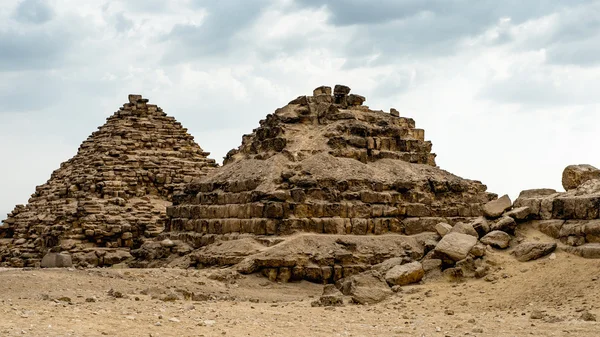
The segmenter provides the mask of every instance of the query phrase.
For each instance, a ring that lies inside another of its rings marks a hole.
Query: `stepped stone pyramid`
[[[228,153],[222,167],[205,177],[196,179],[186,187],[185,193],[174,197],[174,205],[166,210],[169,218],[163,236],[200,247],[221,239],[234,239],[242,234],[265,235],[285,235],[299,232],[360,235],[394,233],[410,235],[434,230],[435,225],[442,221],[452,224],[482,215],[482,205],[497,196],[486,192],[486,186],[477,181],[466,180],[435,167],[435,155],[431,153],[432,143],[424,140],[424,130],[415,128],[414,119],[399,116],[398,110],[392,109],[390,113],[372,110],[362,105],[366,98],[350,93],[350,88],[338,84],[332,92],[331,87],[320,87],[314,90],[313,96],[301,96],[268,116],[252,134],[243,136],[242,145]]]
[[[140,245],[143,238],[154,237],[163,231],[166,207],[171,204],[172,197],[195,177],[202,176],[218,165],[195,143],[193,138],[181,124],[139,95],[129,95],[129,102],[108,118],[107,122],[82,143],[76,155],[62,164],[45,184],[38,186],[26,205],[17,205],[0,228],[0,264],[7,266],[35,266],[49,249],[70,252],[75,263],[86,265],[104,265],[116,263],[128,256],[128,249]]]

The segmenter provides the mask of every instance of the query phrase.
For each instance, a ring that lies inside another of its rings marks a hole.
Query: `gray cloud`
[[[121,0],[122,3],[128,11],[128,12],[137,13],[141,12],[146,13],[153,13],[151,14],[160,13],[164,13],[169,11],[170,2],[162,0]]]
[[[358,26],[351,38],[352,42],[343,53],[351,58],[345,67],[349,68],[379,64],[388,64],[407,57],[445,57],[458,52],[458,48],[466,48],[458,43],[464,38],[477,36],[496,24],[502,18],[508,17],[514,25],[519,23],[562,10],[573,2],[567,0],[561,1],[544,0],[536,1],[506,0],[501,3],[494,0],[484,0],[467,3],[461,0],[381,0],[377,1],[363,0],[338,1],[296,0],[297,5],[328,10],[330,14],[330,22],[337,26]],[[496,43],[510,41],[506,36],[496,40]],[[583,4],[593,1],[577,1]]]
[[[559,16],[558,25],[549,37],[548,46],[548,62],[556,64],[566,64],[588,66],[594,66],[600,64],[600,46],[598,42],[600,39],[600,3],[596,3],[595,5],[582,7]]]
[[[26,23],[41,24],[45,23],[49,21],[54,17],[54,13],[53,9],[49,6],[46,0],[23,0],[17,7],[14,14],[14,17],[17,21]]]
[[[403,20],[426,13],[432,13],[439,17],[454,17],[463,19],[462,25],[476,28],[488,25],[501,17],[510,17],[516,22],[522,22],[538,16],[553,12],[566,6],[573,5],[572,1],[541,0],[533,1],[508,0],[500,3],[494,0],[482,0],[468,3],[463,0],[352,0],[345,1],[326,0],[296,0],[297,5],[316,8],[324,7],[332,13],[331,22],[335,25],[341,25],[384,24],[391,21]],[[440,27],[449,27],[448,22],[454,23],[454,20],[446,20],[446,24],[441,22]],[[594,0],[574,1],[578,3],[590,3]],[[413,35],[419,31],[412,31]]]
[[[123,12],[119,12],[113,16],[113,20],[115,27],[115,29],[119,32],[125,32],[129,30],[134,26],[133,21],[126,16]]]
[[[600,41],[600,34],[592,39],[581,41],[576,41],[568,43],[551,46],[548,50],[548,62],[555,64],[576,65],[588,67],[589,66],[596,66],[600,64],[600,44],[597,42]]]
[[[166,62],[176,62],[191,58],[206,57],[219,58],[233,50],[243,49],[244,45],[243,41],[236,40],[238,34],[254,22],[265,8],[272,1],[264,0],[237,2],[238,1],[215,1],[195,0],[191,5],[196,9],[206,9],[207,15],[200,25],[186,24],[178,24],[174,26],[170,33],[163,37],[162,41],[170,43],[172,52],[166,55]]]
[[[555,73],[549,72],[539,68],[529,68],[526,67],[514,70],[512,75],[504,79],[491,81],[485,85],[479,93],[477,97],[494,101],[503,104],[509,103],[516,104],[531,108],[546,108],[574,105],[579,105],[600,104],[600,98],[594,92],[589,90],[590,79],[585,80],[580,77],[567,76],[567,72]]]
[[[62,90],[60,89],[62,85],[60,79],[47,72],[21,72],[17,74],[5,73],[3,76],[7,82],[0,82],[0,116],[5,116],[12,113],[37,111],[60,100],[62,95]]]
[[[11,71],[33,69],[45,69],[50,68],[61,62],[63,57],[71,44],[70,33],[65,31],[57,32],[38,30],[26,32],[13,30],[0,32],[0,64],[0,71]]]

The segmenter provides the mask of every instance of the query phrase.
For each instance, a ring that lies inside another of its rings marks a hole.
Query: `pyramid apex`
[[[128,97],[129,102],[131,103],[135,103],[142,99],[142,95],[138,94],[129,94]]]

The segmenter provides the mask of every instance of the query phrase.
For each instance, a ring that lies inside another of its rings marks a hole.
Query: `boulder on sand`
[[[484,244],[489,245],[493,247],[503,249],[508,247],[511,239],[510,235],[502,231],[495,230],[489,233],[483,237],[480,241]]]
[[[386,282],[391,286],[398,285],[402,286],[418,282],[422,279],[425,273],[424,269],[420,262],[413,262],[407,264],[395,266],[386,273],[385,278]]]
[[[466,258],[470,251],[477,242],[478,241],[476,237],[471,235],[453,232],[451,232],[442,238],[438,244],[435,249],[435,253],[439,255],[447,258],[454,261],[458,261]]]
[[[537,259],[547,255],[554,251],[558,245],[555,243],[537,243],[527,242],[519,245],[511,252],[519,261],[524,262]]]
[[[42,268],[67,268],[72,267],[72,259],[70,255],[65,253],[59,253],[49,252],[42,258],[41,265]]]
[[[354,302],[360,304],[372,304],[380,302],[385,299],[393,293],[384,279],[381,274],[375,271],[368,271],[339,280],[336,285],[344,295],[351,296]]]

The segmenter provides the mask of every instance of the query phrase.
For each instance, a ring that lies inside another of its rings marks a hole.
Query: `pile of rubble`
[[[491,267],[486,258],[490,252],[507,250],[517,261],[526,262],[547,256],[558,249],[587,258],[600,258],[600,171],[591,165],[572,165],[565,169],[563,175],[563,186],[567,192],[559,192],[549,189],[524,190],[513,205],[507,195],[483,205],[484,216],[469,223],[459,223],[452,226],[446,223],[438,223],[434,229],[441,239],[437,243],[419,262],[396,259],[389,259],[363,273],[339,280],[334,287],[330,286],[325,288],[323,296],[312,305],[342,305],[344,296],[350,296],[355,303],[374,303],[382,300],[391,294],[395,287],[418,282],[430,274],[445,275],[450,278],[483,277],[487,275]],[[534,229],[557,240],[541,240],[529,241],[519,231]]]
[[[75,156],[60,166],[46,183],[36,188],[27,205],[17,205],[0,228],[0,265],[18,267],[39,265],[43,256],[50,250],[68,253],[68,261],[85,266],[112,265],[130,258],[129,249],[139,246],[145,238],[155,237],[162,232],[166,218],[166,207],[170,205],[174,194],[179,193],[193,178],[202,176],[218,165],[194,141],[192,136],[172,117],[166,115],[161,108],[151,104],[139,95],[130,95],[129,100],[81,145]],[[46,261],[55,261],[56,257],[49,257]],[[62,261],[67,258],[61,255],[57,259]]]
[[[518,224],[527,221],[531,213],[528,207],[514,208],[507,195],[483,205],[484,215],[471,222],[461,222],[452,226],[447,223],[438,223],[435,227],[436,235],[428,237],[428,242],[425,246],[425,255],[417,259],[391,258],[369,268],[364,272],[337,280],[335,287],[329,286],[325,287],[323,295],[319,300],[314,302],[314,306],[343,305],[345,296],[349,296],[354,303],[365,304],[372,304],[383,300],[403,286],[416,283],[428,278],[445,277],[451,280],[459,280],[465,278],[480,278],[486,276],[495,263],[490,264],[487,257],[493,250],[508,250],[518,261],[525,262],[543,257],[553,252],[557,248],[557,243],[537,242],[529,242],[515,236]]]

